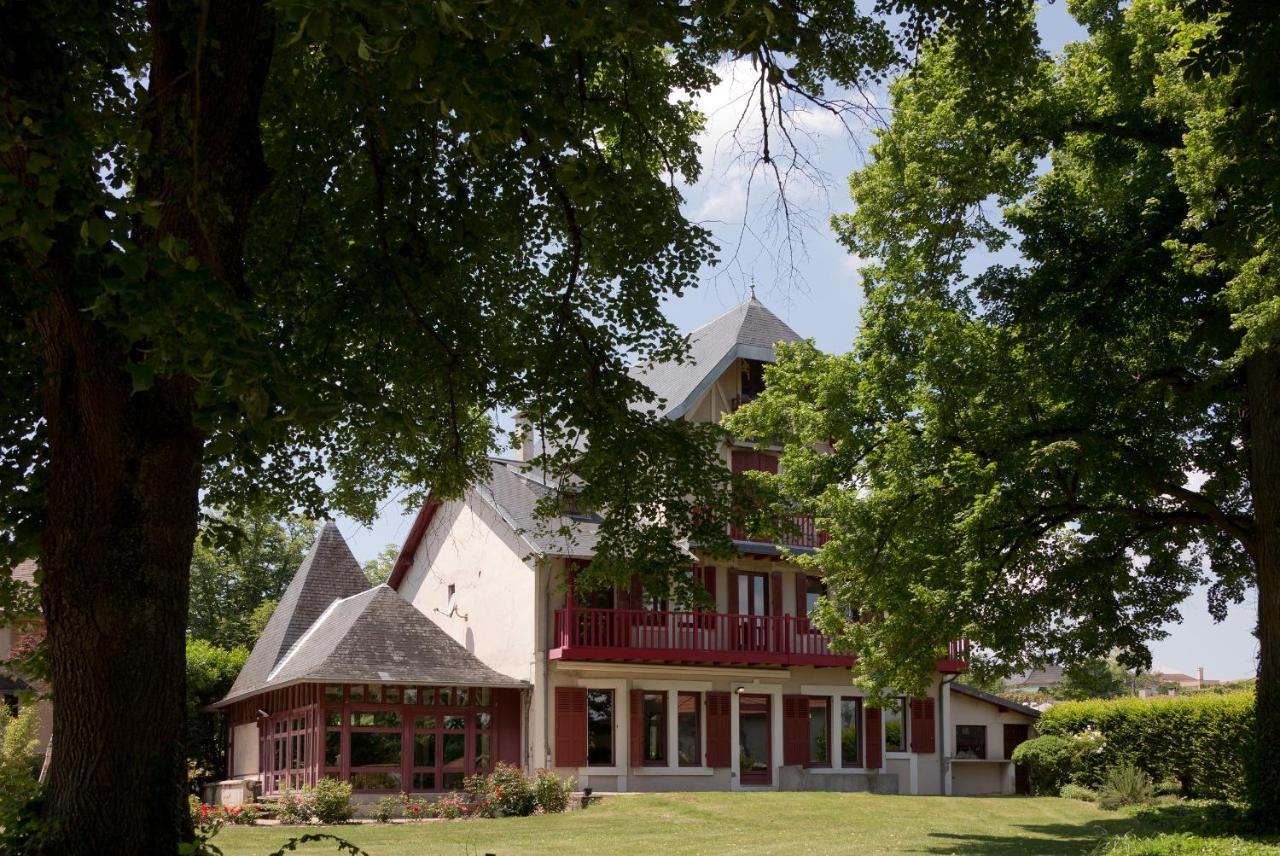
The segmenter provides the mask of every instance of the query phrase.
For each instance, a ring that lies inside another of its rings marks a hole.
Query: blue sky
[[[723,67],[721,84],[699,101],[708,121],[703,140],[703,173],[698,183],[686,190],[686,214],[710,228],[720,246],[719,263],[704,270],[699,287],[667,305],[667,316],[682,329],[692,329],[744,300],[754,284],[758,297],[803,336],[812,337],[820,348],[832,352],[847,351],[856,334],[862,295],[857,272],[862,262],[837,244],[828,224],[831,214],[851,210],[846,177],[863,163],[865,148],[871,138],[869,122],[876,121],[887,101],[883,91],[852,99],[867,109],[844,123],[822,110],[797,108],[797,138],[807,166],[792,172],[786,189],[795,229],[781,226],[777,197],[764,176],[751,173],[752,153],[759,148],[758,135],[746,125],[735,139],[734,132],[750,91],[751,69],[746,65]],[[1156,668],[1192,673],[1201,665],[1209,678],[1238,678],[1255,674],[1256,641],[1252,634],[1257,599],[1254,592],[1219,625],[1208,616],[1206,591],[1200,589],[1182,606],[1183,622],[1166,627],[1171,636],[1153,645]],[[337,523],[360,561],[374,557],[387,543],[401,544],[411,521],[395,501],[389,501],[379,521],[367,528],[341,517]],[[1065,1],[1041,5],[1038,23],[1045,48],[1055,52],[1084,33],[1066,12]],[[980,268],[986,261],[977,256],[972,263]]]

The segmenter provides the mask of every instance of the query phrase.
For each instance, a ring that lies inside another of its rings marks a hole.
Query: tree
[[[254,624],[259,610],[265,609],[268,616],[300,565],[314,538],[315,526],[311,521],[295,517],[279,521],[260,511],[247,513],[242,517],[216,516],[203,526],[192,559],[188,633],[192,638],[204,640],[222,648],[251,647],[265,623]]]
[[[1063,681],[1060,687],[1061,696],[1066,699],[1110,698],[1126,694],[1128,688],[1129,676],[1125,669],[1116,662],[1105,658],[1093,658],[1067,667],[1063,670]]]
[[[1077,661],[1118,649],[1124,666],[1150,666],[1148,646],[1197,583],[1210,581],[1211,610],[1219,620],[1250,584],[1258,586],[1259,671],[1253,809],[1272,824],[1280,817],[1280,298],[1275,254],[1280,242],[1280,130],[1274,120],[1280,87],[1280,26],[1273,11],[1237,4],[1095,0],[1071,5],[1090,35],[1056,60],[1041,56],[997,69],[975,66],[961,40],[943,34],[923,51],[919,69],[893,86],[893,123],[880,134],[869,164],[850,178],[856,210],[835,223],[849,249],[866,259],[862,328],[851,354],[827,357],[805,343],[783,349],[764,395],[730,421],[735,434],[784,440],[783,474],[771,483],[785,501],[807,505],[834,536],[816,560],[832,589],[820,623],[860,658],[861,680],[872,686],[921,687],[946,640],[966,637],[980,644],[974,667]],[[866,623],[845,622],[841,608],[878,617]],[[985,263],[973,250],[1018,250]]]
[[[186,646],[185,742],[189,772],[188,785],[196,791],[206,781],[218,778],[230,760],[226,756],[226,732],[222,714],[211,715],[202,709],[225,696],[247,659],[248,649],[242,646],[226,649],[202,639],[188,639]]]
[[[371,585],[379,585],[387,582],[390,577],[401,548],[394,544],[387,544],[378,555],[364,564],[363,569]]]
[[[585,478],[591,506],[609,511],[599,566],[668,576],[684,558],[674,545],[686,536],[723,547],[732,486],[714,454],[715,430],[660,418],[644,405],[650,394],[626,370],[628,359],[677,356],[684,346],[661,313],[661,300],[693,286],[712,249],[706,232],[680,215],[678,181],[696,176],[698,119],[690,98],[711,86],[722,56],[754,59],[762,114],[795,94],[820,96],[823,78],[854,88],[880,76],[939,22],[999,38],[966,40],[1002,52],[1031,42],[1017,17],[1030,0],[878,0],[876,10],[895,12],[900,34],[848,2],[583,4],[359,0],[322,6],[304,2],[2,2],[5,37],[0,59],[0,254],[4,404],[0,420],[0,494],[9,560],[39,552],[52,682],[60,696],[95,702],[54,706],[59,745],[49,772],[44,810],[57,821],[49,846],[60,852],[170,852],[188,833],[181,738],[185,615],[199,504],[319,515],[332,506],[366,520],[398,483],[450,497],[480,476],[497,434],[488,413],[522,410],[554,450],[547,468]],[[780,176],[788,125],[767,129],[759,166]]]

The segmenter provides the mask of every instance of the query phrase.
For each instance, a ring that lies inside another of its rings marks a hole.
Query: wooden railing
[[[552,659],[638,660],[668,662],[712,662],[787,665],[851,665],[853,657],[831,652],[828,637],[813,629],[808,618],[785,615],[775,616],[742,615],[697,611],[658,611],[580,608],[574,607],[555,611],[555,646],[550,655]]]
[[[818,548],[831,539],[828,534],[817,530],[812,514],[798,514],[787,518],[782,532],[775,538],[758,537],[741,527],[729,526],[729,537],[734,540],[747,541],[762,541],[766,543],[775,543],[793,547]]]

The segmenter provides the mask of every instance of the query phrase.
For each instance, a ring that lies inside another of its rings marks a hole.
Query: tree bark
[[[1255,739],[1249,776],[1252,810],[1259,821],[1271,827],[1280,826],[1280,351],[1273,349],[1248,358],[1246,369],[1249,409],[1250,477],[1256,524],[1255,534],[1258,601],[1257,633],[1260,653],[1257,673]]]
[[[50,849],[60,853],[173,853],[190,830],[185,803],[185,630],[189,567],[197,523],[202,436],[193,428],[189,385],[169,381],[136,395],[116,353],[100,342],[102,335],[62,293],[33,325],[53,347],[46,349],[47,370],[43,393],[50,451],[47,515],[42,544],[42,603],[47,622],[57,752],[52,757],[46,785],[47,816],[55,825]]]
[[[126,368],[130,359],[145,359],[148,342],[127,342],[86,313],[84,303],[99,291],[63,242],[31,268],[32,279],[47,287],[47,302],[28,319],[43,365],[41,400],[48,441],[47,508],[41,544],[42,602],[47,625],[56,740],[45,789],[45,814],[52,827],[49,851],[61,854],[172,854],[192,833],[186,801],[185,702],[185,642],[190,566],[198,522],[203,436],[195,425],[195,380],[178,375],[159,377],[148,389],[136,390]],[[140,122],[151,132],[151,149],[139,160],[135,194],[158,205],[158,225],[134,227],[135,244],[151,252],[169,237],[179,238],[231,304],[247,299],[242,260],[249,213],[268,176],[261,150],[258,113],[274,42],[273,21],[260,2],[153,0],[146,6],[151,48],[147,99],[140,101]],[[170,297],[170,284],[152,274],[128,287],[146,289],[148,299],[161,308]]]

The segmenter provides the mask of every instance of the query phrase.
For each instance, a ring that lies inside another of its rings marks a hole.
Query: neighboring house
[[[586,509],[540,526],[533,515],[536,503],[553,491],[524,460],[491,459],[488,479],[457,500],[423,504],[387,584],[367,593],[358,566],[330,526],[295,578],[231,692],[219,705],[230,711],[232,775],[261,778],[266,793],[331,772],[341,775],[366,794],[448,789],[495,759],[555,770],[597,791],[732,790],[746,789],[857,790],[911,794],[1014,792],[1017,782],[1003,756],[1030,731],[1035,711],[950,683],[966,666],[964,644],[954,643],[923,696],[873,708],[850,681],[851,656],[835,653],[807,616],[825,586],[785,554],[812,552],[824,541],[810,519],[799,517],[785,545],[733,531],[736,556],[725,562],[690,554],[690,575],[709,594],[715,609],[692,609],[634,583],[603,592],[575,591],[575,573],[592,559],[600,518]],[[691,363],[650,365],[637,373],[662,397],[667,418],[716,421],[763,390],[763,365],[773,360],[773,343],[800,337],[754,298],[690,334]],[[733,471],[777,470],[779,449],[731,441],[721,450]],[[374,597],[393,621],[370,615],[365,605]],[[347,643],[352,635],[368,636],[371,643]]]
[[[1199,689],[1219,685],[1221,681],[1204,678],[1204,667],[1199,667],[1195,677],[1181,672],[1161,671],[1139,676],[1138,684],[1143,688],[1158,690],[1175,687],[1182,689]]]
[[[1032,693],[1037,692],[1049,692],[1060,686],[1064,680],[1064,666],[1046,666],[1041,668],[1032,669],[1008,679],[1005,683],[1007,690]]]
[[[11,657],[25,649],[38,643],[44,633],[44,623],[42,618],[31,619],[16,623],[6,621],[0,612],[0,703],[4,703],[15,713],[21,709],[25,699],[30,699],[42,692],[43,688],[32,684],[8,666],[7,662]],[[34,754],[43,754],[52,730],[52,704],[46,699],[36,699],[36,704],[40,721],[38,741]],[[35,586],[35,574],[38,566],[34,560],[26,560],[11,570],[11,578],[29,586]]]

